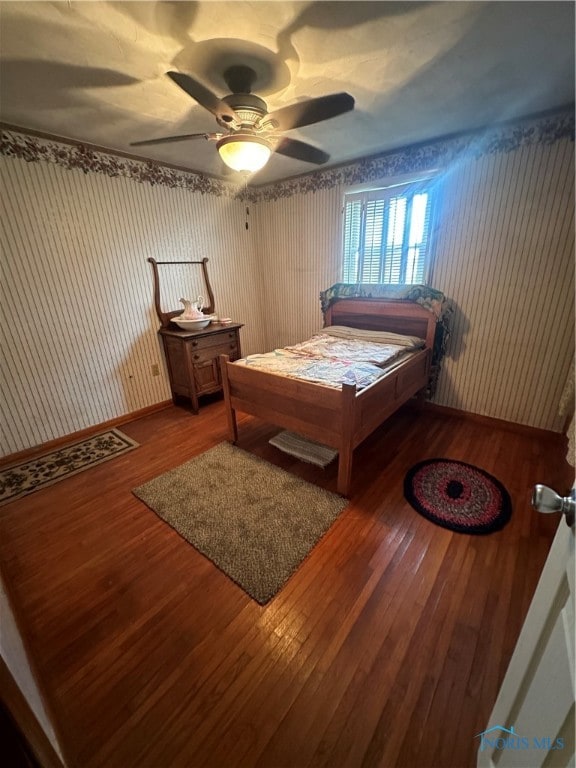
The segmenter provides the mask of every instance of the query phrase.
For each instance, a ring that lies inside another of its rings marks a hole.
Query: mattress
[[[268,353],[251,355],[235,363],[274,374],[314,382],[331,388],[341,388],[343,383],[356,385],[357,389],[365,388],[383,376],[388,369],[424,346],[424,341],[416,337],[373,331],[363,331],[342,326],[333,326],[325,329],[303,342],[282,348],[278,348]]]

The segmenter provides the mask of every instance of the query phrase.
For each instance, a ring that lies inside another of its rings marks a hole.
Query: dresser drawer
[[[239,357],[238,342],[234,339],[226,343],[221,343],[217,345],[197,349],[191,348],[190,353],[193,364],[207,362],[216,358],[222,354],[228,355],[233,360]]]
[[[226,345],[233,342],[237,344],[237,332],[233,330],[208,335],[200,338],[189,340],[187,343],[193,351],[202,350],[212,347],[218,347]]]

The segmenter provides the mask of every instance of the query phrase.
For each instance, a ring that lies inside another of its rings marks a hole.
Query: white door
[[[565,768],[575,766],[574,732],[575,724],[574,606],[575,602],[575,537],[573,520],[571,528],[562,518],[486,730],[477,736],[479,743],[477,768]],[[565,502],[563,509],[574,506],[574,488],[571,499],[555,500]],[[542,486],[536,486],[533,504],[541,509],[536,502],[537,488],[552,493]],[[552,498],[545,495],[545,502]]]

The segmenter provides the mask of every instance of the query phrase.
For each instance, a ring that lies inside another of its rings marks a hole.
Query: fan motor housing
[[[239,125],[235,125],[235,121],[231,122],[223,118],[224,122],[222,124],[229,128],[233,127],[236,128],[243,126],[255,127],[267,113],[267,107],[265,102],[257,96],[247,93],[235,93],[224,97],[222,100],[230,106],[235,111]]]
[[[233,93],[224,97],[221,99],[236,111],[244,109],[258,113],[259,116],[267,113],[267,105],[262,99],[255,95],[250,93]]]

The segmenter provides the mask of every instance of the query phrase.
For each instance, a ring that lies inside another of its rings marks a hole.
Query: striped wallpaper
[[[319,300],[320,291],[338,281],[339,271],[341,198],[333,189],[302,195],[297,195],[271,202],[260,202],[257,206],[257,231],[256,246],[264,280],[264,305],[266,314],[267,344],[270,349],[299,341],[322,327],[323,320]]]
[[[64,169],[56,165],[0,157],[3,187],[1,240],[2,264],[1,302],[2,354],[1,450],[3,456],[89,427],[171,398],[158,332],[159,323],[153,308],[152,271],[148,256],[161,260],[195,260],[207,256],[209,273],[216,298],[216,311],[246,324],[241,336],[245,351],[258,351],[264,346],[259,305],[253,229],[245,230],[245,206],[234,200],[134,182],[124,178]],[[188,298],[204,292],[189,267],[189,283],[162,293],[166,309],[178,309],[180,297]],[[152,364],[160,363],[162,376],[152,377]]]
[[[303,338],[321,326],[318,293],[340,279],[339,258],[343,186],[301,193],[271,201],[251,203],[248,218],[245,203],[185,189],[141,184],[130,179],[65,169],[53,164],[0,157],[3,188],[0,248],[2,252],[1,315],[3,360],[2,369],[1,451],[3,456],[60,437],[170,398],[170,390],[157,334],[158,322],[153,309],[151,267],[146,259],[175,260],[209,258],[209,270],[216,298],[216,310],[246,324],[241,333],[244,353],[260,351]],[[563,423],[557,409],[574,350],[574,145],[568,139],[475,158],[462,158],[446,171],[443,207],[436,238],[436,262],[433,281],[455,304],[453,333],[435,399],[439,404],[532,426],[560,431]],[[175,269],[163,283],[166,309],[178,308],[180,295],[190,299],[203,292],[198,280]],[[153,378],[150,366],[161,364],[161,375]]]
[[[442,204],[435,239],[436,261],[431,283],[446,294],[454,306],[452,335],[434,401],[438,404],[538,428],[561,431],[566,417],[559,413],[559,401],[572,367],[574,344],[574,143],[566,138],[550,145],[541,144],[479,157],[461,156],[455,164],[444,169]],[[269,342],[276,346],[301,338],[316,328],[320,318],[317,298],[319,291],[341,279],[338,262],[344,188],[337,188],[259,204],[258,212],[262,233],[257,242],[261,260],[266,263]]]
[[[565,417],[559,413],[559,401],[573,362],[574,347],[574,143],[565,141],[549,146],[535,146],[464,162],[449,173],[444,196],[444,219],[438,232],[436,265],[433,280],[452,300],[455,306],[453,335],[435,401],[457,408],[528,425],[561,431]]]

